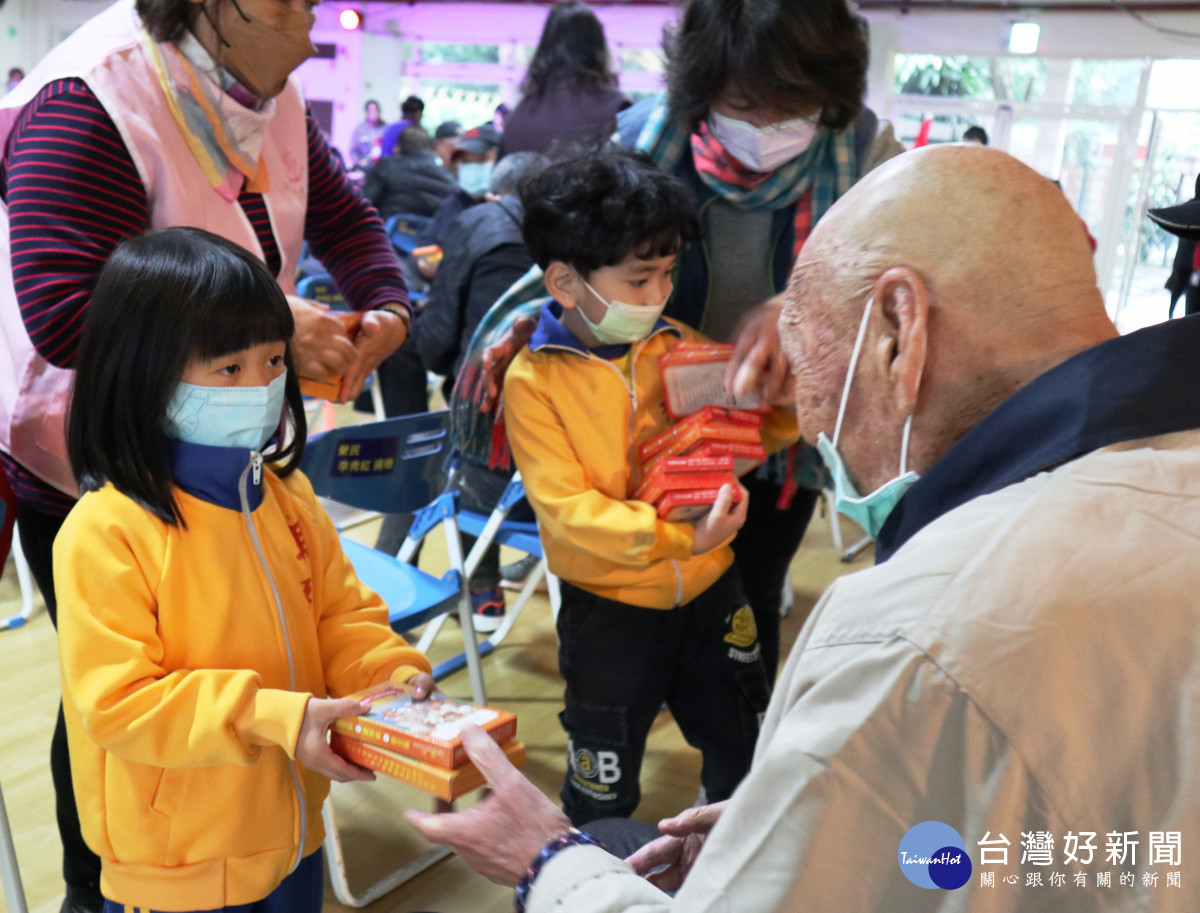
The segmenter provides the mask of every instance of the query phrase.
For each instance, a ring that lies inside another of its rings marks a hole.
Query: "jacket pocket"
[[[153,811],[167,818],[174,816],[178,810],[186,785],[189,773],[188,769],[162,769],[150,803]]]

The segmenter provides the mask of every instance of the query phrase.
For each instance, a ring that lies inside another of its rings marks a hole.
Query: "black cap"
[[[439,140],[451,138],[457,138],[462,132],[462,127],[460,123],[455,121],[450,120],[442,123],[437,127],[434,136],[435,140]]]
[[[501,139],[501,133],[489,123],[481,125],[465,132],[457,142],[455,148],[455,155],[461,152],[484,155],[491,150],[499,147]]]

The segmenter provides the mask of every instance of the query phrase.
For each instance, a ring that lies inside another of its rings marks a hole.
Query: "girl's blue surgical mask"
[[[900,457],[899,475],[867,495],[861,495],[854,484],[837,446],[852,380],[864,340],[873,299],[868,299],[851,357],[837,418],[832,443],[822,431],[818,436],[817,450],[833,478],[835,501],[835,509],[856,523],[872,538],[876,538],[898,502],[920,477],[916,472],[906,470],[908,446],[912,420],[910,413],[904,427]]]
[[[458,181],[463,190],[474,196],[481,196],[487,193],[495,163],[488,161],[482,162],[463,162],[458,165]]]
[[[209,446],[232,447],[260,450],[272,437],[281,422],[287,374],[286,370],[265,386],[239,387],[218,387],[179,383],[166,409],[165,433],[171,438],[179,441]]]

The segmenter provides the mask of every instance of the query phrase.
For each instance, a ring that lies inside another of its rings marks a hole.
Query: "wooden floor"
[[[48,748],[59,697],[56,641],[46,612],[41,608],[26,627],[0,633],[0,683],[6,706],[0,718],[0,781],[13,832],[28,906],[32,913],[57,913],[62,900],[61,857],[48,764]],[[527,744],[526,774],[547,794],[556,798],[565,767],[566,740],[556,717],[562,706],[562,683],[557,671],[555,634],[546,597],[536,596],[501,647],[484,664],[490,702],[519,714],[519,735]],[[387,872],[399,862],[418,855],[428,847],[399,817],[407,806],[429,807],[424,795],[381,777],[376,783],[334,784],[333,799],[344,839],[351,886],[358,891]],[[512,908],[512,891],[493,886],[452,856],[365,908],[372,913],[505,913]],[[699,754],[685,744],[668,714],[663,712],[652,731],[642,775],[643,800],[636,817],[652,822],[694,804],[699,784]],[[783,624],[785,656],[805,616],[827,585],[842,574],[871,564],[869,551],[852,565],[840,564],[832,547],[828,522],[819,512],[792,566],[796,613]],[[19,609],[17,579],[10,561],[0,582],[0,618]],[[458,625],[448,622],[430,654],[435,662],[457,651]],[[441,681],[440,688],[452,697],[470,697],[465,671]],[[440,573],[446,566],[444,549],[427,548],[422,556],[422,567]],[[325,913],[350,909],[337,902],[327,883]],[[373,530],[365,526],[360,538],[369,542]]]

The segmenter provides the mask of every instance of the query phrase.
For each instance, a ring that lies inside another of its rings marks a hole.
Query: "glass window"
[[[1147,94],[1147,107],[1153,109],[1167,109],[1192,111],[1196,109],[1196,87],[1200,82],[1200,60],[1160,60],[1153,63]]]
[[[500,63],[499,47],[495,45],[462,44],[433,42],[420,42],[421,59],[427,63]]]
[[[616,55],[619,61],[620,70],[658,73],[665,72],[665,56],[661,48],[631,48],[618,46]]]
[[[418,93],[423,99],[426,106],[422,123],[436,125],[448,120],[458,121],[467,129],[492,120],[495,107],[502,101],[501,88],[498,84],[451,82],[423,80]]]
[[[1048,61],[1044,59],[1021,57],[1004,57],[996,59],[994,77],[1004,88],[1003,97],[1009,100],[1019,102],[1039,102],[1044,100],[1047,81]]]
[[[1139,60],[1081,60],[1076,62],[1070,95],[1070,103],[1103,106],[1132,106],[1136,104],[1143,63]]]
[[[982,99],[992,99],[994,95],[989,61],[984,58],[956,57],[916,54],[897,54],[895,64],[895,90],[898,94],[911,95],[963,97]]]

